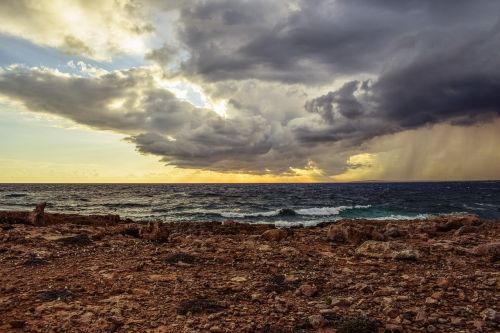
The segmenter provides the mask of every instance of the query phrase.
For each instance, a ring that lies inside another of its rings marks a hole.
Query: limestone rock
[[[42,202],[42,203],[37,204],[35,209],[29,214],[28,219],[29,223],[36,226],[43,226],[46,224],[44,210],[46,206],[46,202]]]
[[[286,237],[287,235],[287,231],[283,229],[271,229],[266,231],[260,236],[264,239],[270,241],[280,241]]]

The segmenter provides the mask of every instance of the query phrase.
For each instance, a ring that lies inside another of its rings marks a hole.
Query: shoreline
[[[0,212],[0,331],[25,332],[358,332],[495,332],[500,329],[500,221],[482,220],[475,216],[443,216],[425,220],[403,221],[343,220],[311,226],[280,229],[264,224],[245,224],[232,221],[218,222],[140,223],[114,215],[90,216],[46,213],[41,209],[33,212]]]

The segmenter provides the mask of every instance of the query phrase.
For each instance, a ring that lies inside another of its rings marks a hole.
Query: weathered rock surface
[[[44,202],[37,204],[35,209],[34,210],[34,211],[29,214],[28,219],[29,223],[36,226],[41,226],[45,225],[46,222],[44,217],[44,210],[46,206],[46,205],[47,204]]]
[[[31,225],[28,212],[0,212],[0,332],[298,332],[496,332],[500,330],[499,316],[500,262],[493,259],[499,254],[500,222],[481,221],[473,217],[445,217],[427,221],[345,221],[324,226],[286,230],[260,225],[248,225],[236,223],[135,223],[116,216],[81,216],[44,213],[44,226]]]

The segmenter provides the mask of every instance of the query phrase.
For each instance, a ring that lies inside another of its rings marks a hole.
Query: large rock
[[[271,229],[266,231],[260,236],[264,239],[270,241],[279,241],[283,239],[287,236],[287,231],[283,229]]]
[[[365,242],[356,249],[356,253],[363,256],[373,258],[395,259],[406,260],[415,260],[420,257],[420,253],[407,244],[391,241],[385,242],[370,240]]]
[[[491,243],[488,243],[479,245],[475,247],[471,250],[472,253],[478,256],[499,256],[500,254],[500,242],[495,242]]]
[[[29,223],[36,226],[42,226],[46,225],[45,215],[44,214],[44,210],[46,206],[46,205],[47,204],[44,202],[37,204],[35,209],[29,214],[28,219]]]
[[[347,225],[339,224],[335,224],[330,226],[327,230],[327,238],[332,241],[341,243],[346,242],[352,244],[360,244],[367,240],[373,239],[382,240],[385,238],[381,233],[377,231],[371,226],[364,225],[356,226]]]
[[[140,238],[148,240],[163,242],[168,240],[169,234],[168,229],[159,222],[149,222],[147,225],[140,228],[139,233]]]

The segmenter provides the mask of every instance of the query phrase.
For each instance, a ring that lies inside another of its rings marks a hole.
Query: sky
[[[215,182],[301,182],[483,180],[500,179],[500,1],[494,0],[174,0],[2,0],[0,8],[0,182],[126,183]]]

